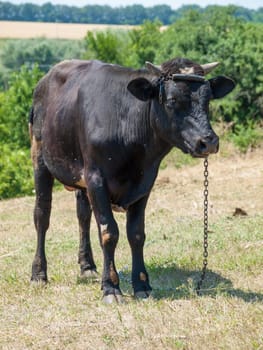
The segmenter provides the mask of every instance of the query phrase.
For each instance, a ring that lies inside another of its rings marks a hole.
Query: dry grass
[[[28,197],[0,202],[0,319],[0,349],[146,349],[263,349],[263,238],[262,234],[263,220],[263,153],[261,149],[252,154],[227,158],[215,157],[210,160],[210,202],[209,271],[204,286],[206,290],[201,298],[195,295],[194,285],[200,274],[202,249],[202,164],[175,169],[169,166],[161,171],[149,203],[146,222],[147,234],[145,257],[154,290],[154,298],[146,302],[136,302],[131,298],[130,275],[130,257],[128,245],[124,232],[125,223],[123,214],[116,214],[122,232],[116,255],[117,268],[120,272],[122,289],[126,296],[127,304],[107,306],[101,303],[100,283],[86,284],[78,280],[77,251],[77,221],[75,215],[74,195],[65,191],[55,193],[51,225],[47,238],[47,252],[50,282],[47,286],[29,285],[30,269],[35,247],[35,234],[32,222],[33,198]],[[97,265],[100,272],[102,264],[95,225],[93,220],[92,237]],[[236,207],[242,208],[249,215],[242,217],[232,217]]]
[[[29,22],[3,21],[0,21],[0,38],[5,39],[23,39],[36,38],[43,37],[53,39],[83,39],[88,31],[100,31],[108,29],[119,30],[127,30],[135,27],[134,26],[128,25],[85,24],[61,23],[51,23]]]

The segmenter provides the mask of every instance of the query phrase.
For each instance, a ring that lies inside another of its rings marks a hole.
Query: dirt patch
[[[236,212],[236,208],[242,209],[247,215],[254,215],[262,213],[263,209],[263,149],[261,148],[249,153],[245,155],[238,155],[227,158],[219,157],[210,157],[209,162],[209,207],[211,216],[226,215],[231,216]],[[187,167],[180,169],[175,169],[171,167],[160,171],[151,199],[153,201],[162,208],[174,211],[180,216],[193,215],[200,215],[200,211],[203,205],[203,184],[204,178],[203,173],[204,169],[202,159],[199,164],[191,167]],[[161,188],[162,196],[158,195]]]

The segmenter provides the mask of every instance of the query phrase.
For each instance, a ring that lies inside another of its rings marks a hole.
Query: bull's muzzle
[[[215,134],[211,135],[209,135],[205,137],[201,138],[197,141],[196,146],[195,152],[198,156],[205,157],[209,155],[210,154],[217,153],[219,149],[219,139],[217,135]]]

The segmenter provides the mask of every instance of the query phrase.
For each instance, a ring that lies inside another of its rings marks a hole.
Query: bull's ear
[[[212,98],[215,99],[222,98],[233,90],[235,86],[235,82],[231,79],[227,77],[223,76],[217,76],[217,77],[210,79],[209,80],[212,92]]]
[[[127,88],[134,96],[140,100],[145,101],[146,101],[152,98],[154,94],[154,88],[150,81],[144,78],[137,78],[131,81],[130,81],[127,87]]]

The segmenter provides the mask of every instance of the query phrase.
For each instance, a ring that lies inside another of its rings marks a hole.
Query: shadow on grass
[[[200,279],[201,274],[201,270],[194,270],[180,269],[174,264],[169,264],[169,266],[149,266],[147,267],[150,278],[150,280],[153,290],[153,298],[158,299],[168,298],[173,300],[180,299],[189,299],[197,296],[196,289],[197,284]],[[201,288],[201,296],[206,296],[215,297],[220,295],[240,298],[246,302],[254,302],[263,301],[263,294],[251,291],[247,291],[234,288],[231,280],[224,278],[219,274],[212,271],[208,270]],[[121,274],[121,284],[125,284],[129,282],[130,276],[130,272],[126,271]]]

